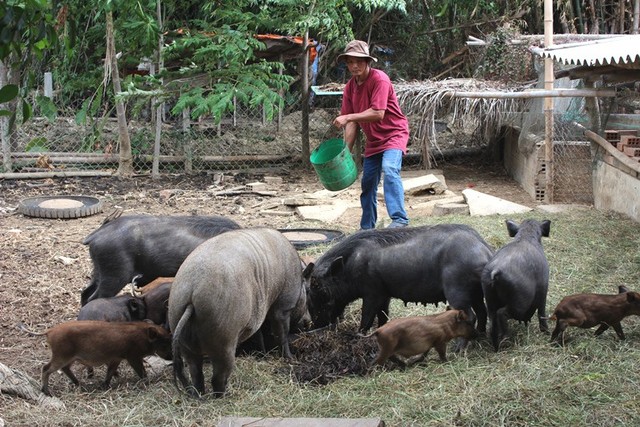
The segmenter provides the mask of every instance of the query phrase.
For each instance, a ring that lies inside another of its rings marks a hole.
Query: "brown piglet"
[[[404,367],[422,361],[431,348],[435,348],[442,362],[446,361],[446,347],[448,342],[455,338],[462,337],[468,339],[473,339],[478,335],[473,323],[463,310],[448,310],[442,313],[432,315],[408,317],[393,319],[366,337],[375,336],[379,346],[379,352],[372,365],[383,365],[388,358]],[[408,363],[398,357],[409,358],[420,354],[420,357]]]
[[[167,359],[171,359],[171,334],[161,326],[145,322],[69,321],[57,325],[42,333],[27,332],[36,335],[45,335],[52,354],[50,361],[42,367],[42,392],[50,396],[48,383],[51,374],[61,369],[76,386],[80,383],[71,370],[72,364],[77,361],[87,366],[97,367],[103,365],[107,365],[107,373],[103,384],[105,388],[109,386],[111,379],[122,360],[127,360],[139,377],[144,379],[146,375],[143,363],[143,357],[155,354]]]
[[[631,291],[623,286],[619,286],[619,293],[610,295],[587,293],[570,295],[563,298],[555,309],[550,319],[556,321],[556,325],[551,337],[551,341],[563,342],[565,329],[569,326],[574,326],[585,329],[600,325],[595,333],[596,337],[612,326],[620,339],[626,339],[620,323],[623,319],[631,315],[640,315],[640,293]]]

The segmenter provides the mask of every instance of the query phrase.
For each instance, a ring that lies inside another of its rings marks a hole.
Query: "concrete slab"
[[[434,199],[430,197],[428,201],[413,203],[416,200],[413,200],[406,206],[409,211],[409,215],[411,216],[412,212],[419,211],[423,214],[428,215],[432,215],[434,207],[438,204],[449,203],[465,203],[464,197],[447,190],[444,194],[444,196],[432,196]]]
[[[316,220],[329,223],[336,220],[349,208],[350,204],[347,202],[338,199],[332,204],[326,205],[304,206],[300,206],[296,207],[296,212],[300,215],[303,220]]]
[[[469,215],[470,213],[469,206],[465,203],[439,203],[434,206],[432,213],[435,216],[442,216],[452,214],[456,214]]]
[[[411,196],[431,195],[435,194],[436,195],[442,194],[448,189],[444,183],[443,179],[441,179],[434,174],[428,174],[420,176],[408,178],[403,177],[402,180],[403,181],[404,193]],[[378,197],[383,197],[384,193],[383,186],[380,184],[378,191]]]
[[[470,216],[478,216],[498,214],[506,214],[523,213],[531,211],[532,208],[508,201],[497,197],[482,193],[476,190],[468,189],[464,189],[462,194],[466,202],[469,206]]]
[[[258,427],[297,427],[301,426],[310,427],[384,427],[385,423],[379,418],[359,418],[355,419],[333,418],[264,418],[242,417],[223,417],[217,425],[217,427],[241,427],[245,426]]]
[[[282,199],[282,204],[288,206],[314,206],[324,204],[333,204],[333,200],[324,199],[316,198],[312,198],[301,196],[303,197],[290,197]]]

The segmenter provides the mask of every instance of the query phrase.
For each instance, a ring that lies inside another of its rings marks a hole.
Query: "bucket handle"
[[[325,141],[325,140],[329,139],[328,136],[338,137],[339,136],[339,132],[337,128],[331,123],[330,122],[329,126],[322,136],[321,141]],[[342,135],[343,141],[345,136],[345,131],[343,128]]]

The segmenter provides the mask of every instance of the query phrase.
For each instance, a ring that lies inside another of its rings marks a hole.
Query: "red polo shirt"
[[[377,110],[384,110],[384,118],[380,121],[368,123],[359,123],[367,138],[364,155],[366,157],[382,152],[388,149],[400,149],[405,154],[409,137],[408,121],[401,110],[394,89],[388,76],[381,70],[370,68],[369,74],[363,85],[358,85],[354,76],[349,80],[344,89],[341,111],[341,115],[362,112],[370,108]]]

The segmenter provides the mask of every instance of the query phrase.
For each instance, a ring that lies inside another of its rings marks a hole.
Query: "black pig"
[[[475,321],[477,315],[478,327],[482,332],[486,326],[486,313],[480,280],[481,271],[492,255],[493,251],[477,232],[466,225],[454,224],[440,224],[442,225],[359,231],[334,245],[314,263],[309,263],[302,275],[310,279],[310,311],[315,327],[322,327],[337,321],[349,303],[362,298],[362,312],[360,331],[365,333],[372,325],[377,315],[379,327],[387,321],[390,298],[401,298],[404,302],[431,303],[448,302],[453,308],[465,311],[470,320]]]
[[[531,219],[526,219],[519,226],[514,222],[507,219],[506,224],[509,235],[513,240],[498,250],[482,271],[482,286],[491,323],[491,337],[495,352],[499,349],[500,342],[508,333],[507,319],[513,319],[528,323],[537,309],[540,331],[548,332],[546,313],[546,301],[549,277],[549,265],[543,249],[541,238],[549,236],[550,228],[550,221],[546,220],[541,222]]]
[[[93,264],[92,282],[82,291],[81,300],[82,306],[93,299],[114,296],[135,276],[141,275],[140,279],[136,282],[137,286],[143,286],[158,277],[171,277],[175,275],[185,258],[201,243],[210,238],[226,231],[241,228],[238,224],[227,218],[216,216],[154,216],[134,215],[108,220],[99,228],[86,237],[82,244],[89,245],[89,251]]]

